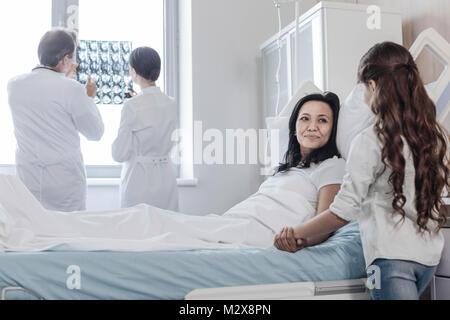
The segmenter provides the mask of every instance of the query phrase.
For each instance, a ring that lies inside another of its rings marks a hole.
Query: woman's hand
[[[284,251],[292,252],[292,253],[297,251],[306,247],[306,243],[305,239],[296,239],[294,235],[294,229],[291,227],[284,227],[280,232],[280,233],[275,236],[274,242],[274,246],[278,249]]]

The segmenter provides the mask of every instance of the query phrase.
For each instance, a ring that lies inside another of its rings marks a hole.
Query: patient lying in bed
[[[9,176],[0,176],[0,251],[84,250],[142,251],[211,248],[250,247],[268,248],[273,246],[274,237],[284,226],[302,223],[328,207],[338,190],[344,174],[345,161],[339,158],[335,142],[339,101],[334,94],[329,93],[324,95],[310,95],[299,101],[290,118],[290,140],[284,163],[280,167],[275,175],[270,177],[262,184],[257,192],[228,210],[222,215],[191,216],[142,204],[131,208],[101,212],[77,212],[69,213],[45,210],[18,178]]]

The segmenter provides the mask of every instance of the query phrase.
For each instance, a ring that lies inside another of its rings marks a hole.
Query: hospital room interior
[[[17,0],[0,2],[0,21],[4,46],[0,53],[0,300],[450,300],[450,202],[446,143],[450,129],[450,1],[446,0],[91,0]],[[391,276],[389,266],[414,268],[417,277],[407,283]]]

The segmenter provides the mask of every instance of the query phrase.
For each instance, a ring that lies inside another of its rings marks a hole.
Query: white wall
[[[203,129],[216,128],[225,133],[225,129],[237,129],[260,128],[262,121],[262,70],[259,47],[265,40],[277,32],[278,27],[277,12],[271,0],[192,0],[192,27],[193,119],[203,121]],[[222,213],[255,192],[262,181],[263,177],[259,175],[259,165],[194,165],[194,175],[199,181],[197,188],[180,188],[180,208],[182,212],[193,214]]]
[[[114,210],[120,208],[120,201],[119,186],[88,186],[87,201],[86,206],[88,210],[93,211],[97,211]]]
[[[272,0],[191,0],[192,36],[192,75],[193,121],[203,121],[203,131],[213,127],[225,133],[225,129],[239,129],[260,128],[263,122],[262,115],[262,66],[259,46],[266,40],[278,32],[278,16]],[[221,214],[235,204],[243,200],[256,191],[263,179],[259,174],[260,167],[256,165],[195,165],[193,174],[199,181],[197,187],[180,187],[180,212],[198,215],[212,213]],[[118,187],[89,187],[88,209],[93,210],[114,209],[118,204]],[[287,4],[282,6],[282,26],[289,24],[295,17],[293,4]],[[316,0],[306,0],[302,6],[302,11],[314,5]]]

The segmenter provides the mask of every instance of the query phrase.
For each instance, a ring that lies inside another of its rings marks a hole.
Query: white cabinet
[[[306,81],[311,81],[319,88],[337,93],[342,102],[351,91],[357,80],[357,69],[361,58],[376,42],[391,41],[402,44],[401,14],[380,10],[379,28],[368,28],[368,22],[377,15],[372,11],[368,11],[368,5],[363,5],[322,1],[301,16],[299,20],[299,31],[296,36],[295,21],[282,30],[280,43],[278,33],[261,45],[264,74],[264,117],[276,116],[278,96],[278,85],[276,79],[278,67],[279,42],[281,47],[281,60],[279,82],[280,86],[279,95],[278,112],[282,110],[299,86]],[[298,38],[298,50],[295,54],[295,42]],[[297,70],[297,77],[295,71],[295,66]]]
[[[264,116],[273,115],[277,106],[278,96],[279,94],[279,100],[280,112],[282,106],[286,105],[291,94],[290,74],[291,72],[289,62],[290,64],[290,57],[287,38],[280,40],[280,45],[281,49],[279,51],[277,42],[269,44],[264,50],[263,62],[264,68]],[[276,78],[278,67],[279,69],[279,76],[280,86],[277,85]],[[281,54],[281,59],[278,58]]]

